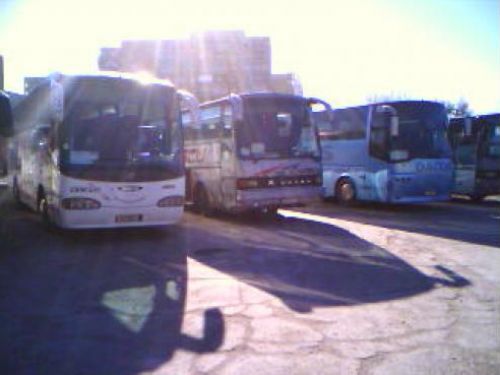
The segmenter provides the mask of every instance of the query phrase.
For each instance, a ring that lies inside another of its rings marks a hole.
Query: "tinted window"
[[[240,157],[261,158],[306,157],[319,157],[319,148],[314,128],[310,122],[309,115],[305,101],[299,97],[263,96],[265,97],[244,97],[244,120],[237,128],[236,132]]]
[[[352,108],[336,110],[333,113],[333,120],[328,123],[325,119],[321,119],[318,123],[320,130],[322,139],[363,139],[366,137],[367,119],[367,108],[363,107],[364,108]]]

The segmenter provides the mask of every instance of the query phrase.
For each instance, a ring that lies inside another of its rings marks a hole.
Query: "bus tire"
[[[201,214],[205,216],[211,216],[213,213],[213,209],[211,206],[208,194],[205,187],[200,184],[195,188],[194,197],[194,206],[195,212]]]
[[[485,197],[485,195],[479,194],[473,194],[469,195],[470,200],[477,203],[482,201]]]
[[[350,178],[342,178],[336,183],[335,194],[336,200],[339,204],[346,205],[350,205],[356,201],[356,189],[354,184]]]
[[[278,207],[265,207],[267,208],[263,209],[263,213],[267,216],[273,218],[278,216]]]
[[[40,216],[42,224],[46,229],[51,229],[53,228],[53,224],[50,218],[47,199],[43,189],[39,189],[37,204],[37,211]]]
[[[19,187],[18,185],[17,178],[15,178],[13,179],[12,188],[12,193],[14,200],[16,204],[19,208],[24,208],[24,204],[22,202],[20,195]]]

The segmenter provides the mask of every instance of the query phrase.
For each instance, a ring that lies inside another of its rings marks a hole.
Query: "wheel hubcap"
[[[343,183],[345,184],[342,184],[340,189],[342,201],[349,201],[353,199],[354,197],[354,190],[351,184],[347,183]]]

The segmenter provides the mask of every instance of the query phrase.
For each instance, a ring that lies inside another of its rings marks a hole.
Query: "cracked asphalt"
[[[347,208],[325,203],[298,210],[282,210],[279,217],[239,216],[202,217],[187,212],[181,225],[165,229],[100,230],[79,232],[45,232],[32,212],[16,209],[6,190],[0,193],[0,286],[0,373],[11,374],[382,374],[500,374],[500,205],[496,202],[473,204],[463,202],[410,206],[361,205]]]

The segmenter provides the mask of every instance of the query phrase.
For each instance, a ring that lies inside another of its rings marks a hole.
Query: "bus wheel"
[[[339,203],[345,205],[352,204],[356,199],[356,192],[355,187],[352,181],[347,178],[342,178],[337,184],[335,191],[335,195]]]
[[[16,177],[15,179],[14,177],[12,187],[12,192],[14,199],[15,202],[18,207],[24,207],[20,197],[20,192]]]
[[[275,217],[279,215],[278,212],[278,207],[267,207],[262,211],[266,216],[271,217]]]
[[[52,223],[50,219],[48,207],[48,203],[45,195],[42,191],[39,195],[38,204],[38,212],[41,218],[42,223],[44,227],[48,228],[52,228]]]
[[[485,195],[477,194],[473,194],[469,195],[469,196],[471,200],[471,201],[476,202],[481,202],[485,197]]]
[[[200,213],[206,216],[211,216],[213,212],[213,209],[210,204],[208,194],[205,188],[201,185],[199,185],[196,189],[194,195],[194,205],[195,211],[196,213]]]

